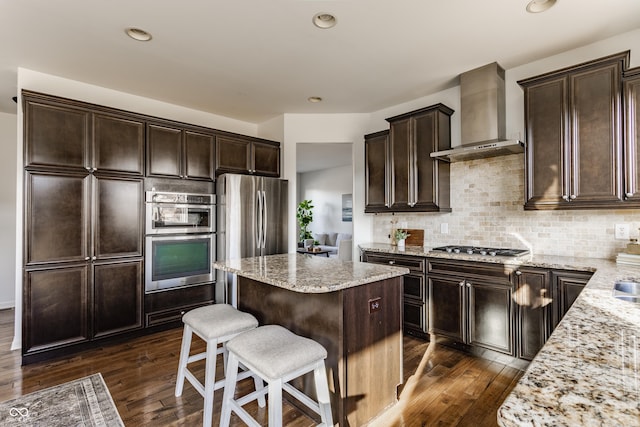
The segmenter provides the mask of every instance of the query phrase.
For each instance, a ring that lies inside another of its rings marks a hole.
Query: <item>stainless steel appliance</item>
[[[215,220],[215,195],[148,191],[146,195],[146,218],[145,273],[145,292],[150,293],[175,288],[215,282],[215,275],[211,264],[216,258]]]
[[[472,255],[493,256],[516,257],[529,254],[529,250],[525,249],[494,248],[488,247],[462,246],[463,245],[450,245],[446,246],[432,248],[433,251],[439,251],[459,254],[457,253]]]
[[[215,195],[207,194],[179,193],[169,192],[147,191],[145,199],[147,203],[146,216],[146,234],[169,234],[192,233],[211,233],[215,231],[216,218],[215,220]]]
[[[222,174],[217,181],[217,251],[219,260],[252,257],[283,253],[288,251],[287,235],[288,231],[288,181],[274,178],[229,174]],[[235,295],[229,288],[233,281],[227,279],[225,274],[220,272],[219,280],[226,280],[228,286],[218,288],[224,288],[224,293],[216,293],[216,300],[234,303],[228,298]]]

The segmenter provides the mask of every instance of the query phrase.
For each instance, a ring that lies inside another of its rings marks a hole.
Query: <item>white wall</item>
[[[17,137],[17,116],[13,114],[0,113],[0,144],[2,155],[0,159],[0,234],[1,238],[0,243],[0,309],[14,307],[15,303],[16,252],[15,248],[16,222],[16,185],[17,175],[16,146],[15,142]]]
[[[299,200],[311,199],[314,205],[313,214],[313,220],[308,229],[314,234],[332,232],[352,234],[353,222],[342,222],[342,194],[350,194],[353,190],[353,166],[343,166],[299,174],[298,184],[300,193]]]

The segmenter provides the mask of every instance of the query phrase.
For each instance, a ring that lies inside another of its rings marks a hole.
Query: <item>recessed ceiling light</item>
[[[308,101],[312,103],[318,103],[322,101],[322,98],[317,96],[312,96],[308,98]]]
[[[332,14],[326,13],[319,13],[313,16],[312,22],[315,26],[322,29],[327,29],[331,28],[335,26],[337,22],[336,18]]]
[[[555,4],[557,0],[531,0],[526,7],[527,12],[532,13],[538,13],[543,12],[549,9]]]
[[[152,35],[146,31],[138,28],[130,27],[132,28],[129,28],[125,29],[125,33],[130,37],[138,41],[148,41],[152,39]]]

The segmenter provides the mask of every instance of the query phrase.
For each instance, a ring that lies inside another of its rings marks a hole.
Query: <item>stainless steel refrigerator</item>
[[[217,178],[217,190],[216,194],[217,208],[217,259],[221,260],[261,256],[288,252],[288,214],[288,181],[283,179],[232,174],[223,174]],[[234,291],[231,278],[219,270],[218,275],[218,283],[223,285],[216,288],[216,301],[232,303]]]

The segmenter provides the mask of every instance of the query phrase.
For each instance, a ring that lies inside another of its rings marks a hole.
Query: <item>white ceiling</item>
[[[457,84],[457,74],[496,60],[507,69],[640,27],[640,0],[558,0],[554,7],[541,15],[524,12],[528,0],[342,0],[330,1],[296,0],[0,0],[0,111],[14,113],[18,66],[258,124],[281,113],[366,113],[402,103]],[[335,14],[338,26],[329,30],[320,30],[311,24],[312,16],[320,11]],[[123,31],[133,25],[153,34],[153,40],[145,43],[130,40]],[[325,101],[314,105],[306,101],[309,96],[321,96]]]

